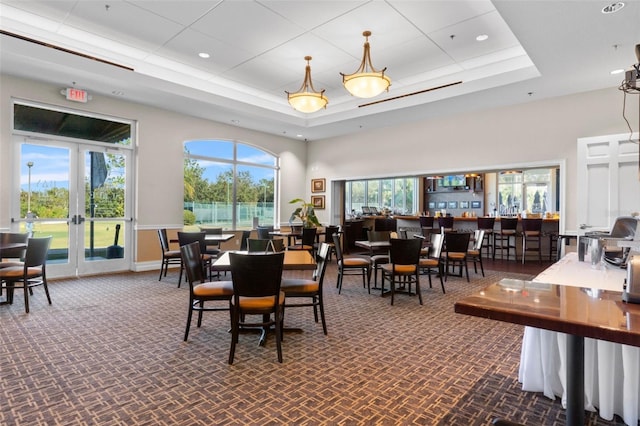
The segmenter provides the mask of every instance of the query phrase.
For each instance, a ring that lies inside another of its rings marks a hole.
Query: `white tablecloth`
[[[615,413],[621,416],[626,424],[636,426],[640,415],[640,348],[587,338],[585,338],[585,409],[592,411],[599,410],[599,415],[606,420],[612,420]],[[519,380],[524,391],[542,392],[549,398],[562,397],[562,404],[566,409],[566,334],[529,327],[525,327],[519,373]],[[621,291],[626,272],[618,268],[603,266],[598,269],[592,268],[589,262],[579,262],[576,253],[570,253],[537,276],[534,281],[588,288]]]

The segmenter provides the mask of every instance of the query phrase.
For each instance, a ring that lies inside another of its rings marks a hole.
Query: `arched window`
[[[193,223],[228,229],[252,229],[258,223],[262,225],[271,225],[275,223],[277,200],[276,190],[279,167],[279,159],[274,155],[252,146],[233,141],[217,140],[196,140],[184,142],[184,208],[192,213],[185,213],[185,224]]]

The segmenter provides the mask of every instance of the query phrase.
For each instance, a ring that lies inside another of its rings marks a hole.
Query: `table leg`
[[[571,426],[583,426],[585,418],[584,399],[584,337],[568,334],[567,337],[566,357],[567,361],[567,400],[566,425]]]

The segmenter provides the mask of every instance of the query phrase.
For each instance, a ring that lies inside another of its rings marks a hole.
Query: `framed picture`
[[[447,203],[443,201],[439,201],[437,204],[437,208],[440,209],[446,209],[447,207]]]
[[[459,207],[463,209],[465,209],[469,208],[469,201],[462,201],[459,203]]]
[[[450,201],[449,200],[447,209],[457,209],[458,207],[458,202],[456,201]]]
[[[319,195],[317,196],[313,196],[312,195],[311,200],[312,205],[313,203],[314,209],[324,209],[325,207],[325,196],[323,195]]]
[[[472,201],[471,204],[471,208],[476,209],[480,209],[481,207],[481,201]]]
[[[311,182],[311,187],[312,193],[326,192],[325,191],[325,185],[326,183],[324,178],[320,178],[316,179],[312,179]]]
[[[435,209],[436,207],[436,203],[434,202],[428,202],[428,208],[431,209]]]

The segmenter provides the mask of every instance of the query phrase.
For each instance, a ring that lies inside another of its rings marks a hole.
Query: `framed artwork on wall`
[[[459,207],[463,209],[469,208],[469,201],[462,201],[459,203]]]
[[[435,209],[436,207],[436,203],[434,202],[428,202],[428,208],[431,209]]]
[[[437,208],[439,209],[443,209],[447,208],[447,203],[445,201],[441,201],[437,203]]]
[[[326,182],[324,178],[320,178],[316,179],[312,179],[311,182],[311,189],[312,193],[326,192],[325,191],[325,186]]]
[[[320,195],[316,196],[312,196],[311,198],[311,202],[314,207],[314,209],[324,209],[325,207],[325,196],[323,195]]]
[[[447,209],[457,209],[458,207],[458,202],[456,201],[450,201],[449,200]]]
[[[471,208],[476,209],[480,209],[481,207],[481,201],[472,201],[471,204]]]

